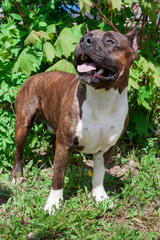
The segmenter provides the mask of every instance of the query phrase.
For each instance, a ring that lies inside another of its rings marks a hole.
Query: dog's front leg
[[[100,202],[104,200],[104,199],[108,199],[108,197],[103,185],[103,182],[105,171],[103,152],[101,152],[94,155],[94,166],[93,173],[92,186],[93,188],[92,193],[93,197],[95,197],[96,202]]]
[[[104,188],[103,183],[105,173],[105,169],[106,165],[109,161],[114,151],[114,147],[111,147],[106,153],[102,152],[100,152],[94,155],[94,167],[93,171],[92,188],[93,186],[92,194],[95,199],[97,203],[109,198]],[[110,205],[110,208],[114,207],[113,206],[112,202]]]
[[[56,144],[56,148],[54,161],[53,172],[53,180],[50,193],[47,200],[46,204],[44,208],[44,212],[48,210],[50,212],[48,213],[53,215],[55,211],[55,207],[58,210],[61,205],[62,200],[63,202],[63,197],[64,179],[68,161],[70,154],[69,148],[61,144]]]

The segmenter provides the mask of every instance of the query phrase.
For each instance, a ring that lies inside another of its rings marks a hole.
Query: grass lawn
[[[53,217],[47,213],[44,213],[43,208],[47,199],[50,190],[52,173],[52,169],[48,168],[42,169],[30,164],[25,167],[25,181],[21,184],[15,186],[8,183],[9,173],[1,173],[0,178],[0,239],[4,240],[21,239],[93,239],[107,239],[120,240],[125,239],[129,240],[154,239],[160,239],[160,162],[157,156],[156,150],[152,149],[148,154],[131,154],[126,158],[114,157],[106,172],[104,184],[107,192],[114,204],[114,208],[111,211],[106,203],[101,203],[97,205],[91,195],[91,183],[92,167],[93,163],[91,159],[86,159],[82,161],[83,155],[74,154],[71,161],[76,159],[75,163],[69,164],[65,179],[64,202],[60,211],[56,211]]]

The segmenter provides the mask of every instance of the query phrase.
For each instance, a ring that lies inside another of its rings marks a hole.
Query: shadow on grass
[[[48,228],[44,228],[44,229],[32,237],[28,239],[33,240],[39,240],[54,239],[52,240],[57,239],[55,240],[62,239],[66,239],[65,237],[65,233],[56,233],[58,234],[54,233],[49,233],[52,232],[51,228],[49,232],[48,233]]]
[[[64,192],[65,199],[69,200],[72,196],[73,197],[77,196],[77,193],[78,189],[84,189],[86,186],[89,191],[92,191],[92,176],[90,176],[89,172],[93,172],[93,168],[90,164],[89,166],[85,163],[81,161],[82,162],[77,165],[73,164],[69,164],[66,174],[67,182],[65,185]],[[124,176],[119,176],[108,173],[106,173],[104,179],[104,187],[107,193],[109,191],[111,196],[113,191],[114,195],[115,193],[119,194],[121,193],[124,186],[127,181],[123,179],[124,180],[120,179]]]
[[[0,206],[3,204],[7,203],[8,199],[11,197],[12,193],[11,189],[8,188],[8,186],[6,186],[2,183],[0,181]]]
[[[93,169],[90,166],[89,168],[83,163],[77,166],[77,165],[70,164],[67,170],[66,176],[67,180],[67,183],[65,184],[64,193],[64,200],[68,200],[72,198],[72,197],[76,197],[79,189],[83,189],[84,190],[81,190],[85,192],[84,187],[86,186],[89,192],[90,191],[92,190],[92,179],[88,174],[88,169],[91,170]],[[39,231],[35,233],[30,233],[34,235],[29,236],[29,239],[34,240],[56,239],[70,239],[67,234],[66,231],[72,231],[67,229],[70,227],[66,224],[67,228],[65,231],[65,226],[63,228],[62,224],[59,228],[53,230],[51,226],[45,226]],[[121,178],[114,175],[108,174],[106,174],[104,180],[104,184],[105,190],[110,192],[109,194],[111,197],[112,193],[112,192],[117,193],[121,193],[122,190],[120,190],[124,187],[125,181],[126,180],[121,180]],[[98,214],[94,221],[98,221],[100,217]],[[59,218],[54,220],[56,222],[53,224],[59,224],[58,220]],[[77,214],[78,215],[75,209],[74,208],[75,214]],[[49,221],[47,220],[47,216],[46,215],[46,221]],[[62,217],[63,221],[64,221],[65,217],[64,220]],[[78,208],[77,211],[79,211]],[[92,210],[87,210],[90,211]],[[107,210],[110,211],[112,210]],[[65,221],[64,224],[65,225]]]

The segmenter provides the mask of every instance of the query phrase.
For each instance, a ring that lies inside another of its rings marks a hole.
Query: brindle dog
[[[98,30],[91,31],[84,35],[76,47],[74,65],[78,75],[61,72],[47,72],[38,74],[29,78],[22,86],[17,96],[15,104],[16,110],[15,135],[15,141],[16,147],[12,178],[16,179],[19,173],[22,178],[23,174],[22,161],[26,139],[38,115],[42,115],[45,120],[51,133],[56,132],[56,144],[54,162],[52,187],[46,204],[44,210],[48,210],[50,214],[54,214],[55,208],[59,208],[61,200],[63,200],[64,179],[67,166],[70,155],[73,150],[77,150],[83,153],[90,153],[94,154],[94,166],[92,183],[93,187],[92,194],[97,202],[109,199],[103,185],[103,180],[106,167],[114,151],[114,147],[119,138],[123,135],[128,123],[128,109],[127,90],[130,66],[137,57],[137,27],[131,32],[125,35],[113,31],[105,32]]]

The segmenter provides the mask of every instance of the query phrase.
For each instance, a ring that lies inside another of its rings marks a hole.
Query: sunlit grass
[[[111,211],[106,203],[102,203],[97,205],[91,195],[91,169],[88,171],[84,163],[80,160],[78,164],[70,164],[67,170],[65,181],[64,201],[61,210],[55,212],[54,216],[44,213],[43,208],[50,190],[52,171],[51,169],[39,169],[33,166],[30,171],[26,171],[26,177],[24,183],[17,185],[9,185],[7,179],[10,174],[1,174],[1,178],[0,197],[1,201],[0,210],[0,239],[96,239],[113,239],[118,240],[127,239],[129,240],[134,239],[160,239],[160,229],[160,191],[159,180],[160,162],[156,157],[156,153],[153,148],[148,155],[137,157],[138,167],[138,173],[136,177],[130,169],[125,176],[119,177],[111,175],[106,175],[105,180],[105,188],[112,201],[114,202],[114,207]]]

